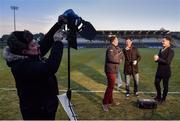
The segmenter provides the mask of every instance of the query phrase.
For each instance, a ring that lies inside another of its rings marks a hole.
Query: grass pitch
[[[175,56],[172,63],[172,76],[169,83],[169,92],[177,92],[175,93],[169,93],[167,97],[167,101],[165,104],[159,105],[156,110],[146,109],[138,109],[136,103],[137,97],[131,95],[129,99],[126,99],[124,92],[117,92],[113,95],[116,101],[120,101],[120,106],[112,107],[109,112],[104,112],[102,109],[102,100],[105,92],[87,92],[90,91],[105,91],[106,87],[106,77],[104,71],[104,67],[105,53],[106,49],[80,49],[77,51],[72,49],[71,54],[71,86],[72,90],[80,90],[86,92],[76,92],[72,93],[72,102],[75,106],[74,110],[78,116],[78,119],[83,120],[123,120],[127,119],[131,120],[142,119],[140,120],[163,119],[176,120],[180,119],[180,85],[179,81],[180,75],[179,76],[180,68],[180,48],[175,48]],[[2,57],[2,48],[0,51],[0,120],[10,119],[9,120],[15,119],[17,120],[22,119],[19,109],[18,99],[15,88],[15,82],[10,70],[7,66],[5,62]],[[155,92],[154,82],[154,78],[157,66],[157,65],[153,60],[153,55],[158,53],[159,49],[146,49],[142,48],[144,49],[139,49],[142,58],[139,65],[140,82],[139,83],[139,91],[144,92]],[[60,66],[59,70],[56,74],[60,90],[67,90],[67,49],[64,49],[63,59]],[[59,120],[68,120],[67,116],[64,110],[60,104],[57,112],[56,119]],[[140,93],[139,98],[150,98],[156,94],[153,93]],[[120,66],[121,75],[123,71],[123,62]],[[133,83],[131,80],[131,91],[133,91]],[[125,86],[123,83],[123,90]],[[65,92],[60,91],[61,94]]]

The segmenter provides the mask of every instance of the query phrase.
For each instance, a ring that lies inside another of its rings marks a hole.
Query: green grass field
[[[136,104],[137,98],[132,95],[128,100],[125,98],[125,94],[122,92],[118,92],[114,93],[115,100],[120,101],[120,106],[112,107],[109,112],[104,112],[102,109],[102,100],[105,92],[76,92],[72,93],[72,102],[75,106],[74,109],[78,116],[78,119],[83,120],[102,120],[106,119],[110,120],[122,120],[126,119],[133,120],[139,119],[144,120],[149,120],[154,119],[158,120],[160,119],[164,120],[167,119],[172,120],[172,119],[176,120],[180,119],[180,83],[179,84],[180,73],[180,47],[175,49],[175,56],[172,63],[172,76],[170,80],[169,87],[169,92],[179,92],[179,93],[173,94],[172,93],[168,94],[167,101],[166,103],[161,105],[159,103],[156,110],[146,109],[139,109]],[[77,51],[72,49],[71,64],[71,86],[73,90],[94,91],[105,91],[106,87],[106,77],[104,73],[104,69],[105,49],[80,49]],[[10,71],[5,62],[2,58],[2,48],[0,51],[0,120],[8,119],[10,120],[15,119],[17,120],[22,119],[19,109],[18,98],[15,90],[5,90],[8,89],[15,89],[15,82],[13,77]],[[155,92],[154,82],[154,78],[156,70],[157,64],[153,60],[153,55],[158,53],[158,49],[139,49],[142,59],[139,66],[140,77],[139,90],[143,92]],[[64,53],[60,68],[56,75],[57,75],[60,90],[67,90],[67,49],[64,49]],[[68,120],[67,116],[64,110],[60,104],[57,112],[56,119],[59,120]],[[139,98],[150,98],[156,94],[150,93],[140,93]],[[123,70],[123,64],[121,64],[120,67],[121,73]],[[131,87],[133,84],[131,81]],[[63,92],[59,92],[62,94]]]

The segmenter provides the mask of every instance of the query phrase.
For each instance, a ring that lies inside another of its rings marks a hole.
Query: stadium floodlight
[[[16,29],[16,19],[15,14],[16,16],[15,11],[19,9],[18,8],[17,6],[11,6],[9,7],[13,10],[14,16],[14,32]]]

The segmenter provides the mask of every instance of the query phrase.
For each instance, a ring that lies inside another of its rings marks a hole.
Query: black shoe
[[[157,96],[152,99],[156,100],[154,101],[161,102],[161,98]]]
[[[166,102],[166,99],[164,98],[161,99],[161,104]]]

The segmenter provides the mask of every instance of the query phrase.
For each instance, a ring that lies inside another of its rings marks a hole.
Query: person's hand
[[[154,55],[154,61],[156,61],[160,58],[159,57],[158,55]]]
[[[59,29],[54,35],[53,37],[55,42],[58,41],[62,41],[63,39],[63,33],[62,29]]]
[[[120,56],[122,53],[122,51],[119,50],[118,53]]]
[[[58,17],[58,22],[60,23],[67,24],[68,22],[67,18],[65,16],[61,15]]]
[[[124,62],[123,61],[123,59],[120,59],[120,63]]]
[[[137,64],[137,60],[134,60],[133,63],[133,65],[136,65]]]

